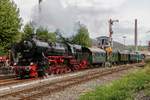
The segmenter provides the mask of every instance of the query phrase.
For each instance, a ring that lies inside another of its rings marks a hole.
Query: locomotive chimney
[[[42,1],[43,0],[39,0],[39,5]]]
[[[41,12],[41,4],[42,0],[39,0],[39,12]]]
[[[137,19],[135,19],[135,51],[139,50],[138,49],[137,44],[138,46],[137,41]]]

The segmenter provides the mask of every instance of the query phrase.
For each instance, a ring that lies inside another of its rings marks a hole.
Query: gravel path
[[[146,95],[144,91],[142,90],[140,91],[139,92],[135,94],[135,99],[133,100],[150,100],[150,96]]]
[[[62,91],[50,94],[51,95],[45,96],[41,96],[41,98],[37,98],[37,100],[78,100],[80,95],[81,95],[87,92],[94,90],[96,86],[97,86],[108,83],[112,82],[114,80],[120,79],[121,77],[125,75],[131,71],[136,70],[137,68],[137,67],[129,70],[125,70],[115,73],[101,77],[97,79],[91,80],[85,83],[84,83],[74,86],[66,88]]]

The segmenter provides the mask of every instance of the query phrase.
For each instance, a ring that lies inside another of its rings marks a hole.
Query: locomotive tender
[[[119,64],[132,63],[141,62],[143,58],[141,54],[137,53],[122,52],[118,51],[113,51],[110,56],[110,54],[107,54],[105,50],[98,48],[89,48],[74,44],[67,43],[56,43],[54,44],[43,41],[34,37],[29,39],[22,41],[19,43],[12,46],[11,54],[13,63],[13,67],[18,78],[29,78],[36,77],[45,76],[46,72],[48,74],[58,74],[85,69],[95,65],[105,65],[106,61],[112,64]]]

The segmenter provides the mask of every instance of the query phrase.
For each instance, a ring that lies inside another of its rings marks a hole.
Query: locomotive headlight
[[[31,66],[35,63],[31,62],[30,65]]]
[[[16,63],[12,64],[15,66],[18,64]]]

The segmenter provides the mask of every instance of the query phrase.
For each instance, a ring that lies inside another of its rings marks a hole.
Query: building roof
[[[101,52],[105,53],[106,52],[102,49],[98,48],[87,48],[92,52]]]

